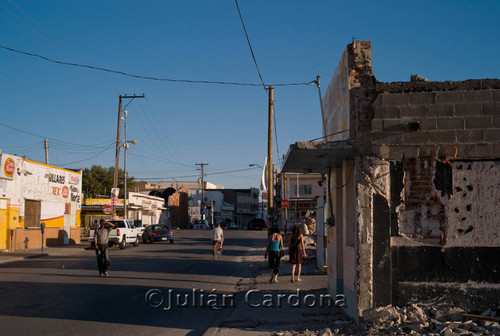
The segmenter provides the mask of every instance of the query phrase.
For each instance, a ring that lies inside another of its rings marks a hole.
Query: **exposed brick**
[[[480,158],[496,158],[495,153],[496,155],[496,148],[495,144],[480,144],[476,145],[476,153],[475,157]]]
[[[455,104],[464,102],[463,91],[444,91],[440,92],[436,92],[436,103],[439,104]]]
[[[428,136],[426,135],[430,132],[425,132],[419,131],[421,132],[415,132],[407,133],[403,134],[402,140],[405,145],[416,145],[423,144],[427,143]]]
[[[383,129],[383,120],[379,119],[373,119],[371,123],[372,129],[372,131],[382,131]]]
[[[436,130],[438,131],[432,131],[426,132],[428,137],[428,141],[432,143],[440,144],[445,143],[454,143],[456,140],[456,132],[454,131],[442,131]]]
[[[500,102],[495,102],[497,103],[487,103],[482,105],[482,113],[485,115],[500,115]]]
[[[401,106],[408,105],[409,103],[409,95],[411,94],[403,93],[397,93],[393,94],[383,94],[382,97],[382,101],[383,105],[388,106]]]
[[[455,110],[455,116],[468,116],[481,115],[482,111],[482,105],[478,103],[470,103],[466,104],[458,104],[454,106]]]
[[[380,107],[375,107],[374,110],[374,117],[378,119],[397,118],[399,118],[399,108],[396,106],[382,106]]]
[[[436,93],[434,92],[420,92],[418,93],[411,93],[410,96],[410,104],[413,105],[428,105],[433,104],[435,103],[435,99]]]
[[[421,127],[422,131],[431,130],[436,130],[437,128],[437,119],[435,118],[426,118],[421,120]]]
[[[454,108],[453,105],[449,104],[448,105],[442,104],[434,104],[428,106],[427,116],[432,117],[448,117],[453,116],[454,112]]]
[[[472,144],[468,145],[457,145],[457,159],[471,158],[475,156],[476,150],[476,146],[475,144]]]
[[[483,116],[481,117],[466,117],[464,118],[465,122],[465,128],[468,129],[479,129],[490,128],[492,125],[492,117],[487,116]]]
[[[413,117],[411,118],[420,117],[424,117],[426,116],[427,108],[426,106],[400,106],[399,111],[401,118],[408,117]]]
[[[496,89],[498,90],[492,90],[492,101],[495,102],[499,102],[500,100],[500,90]]]
[[[466,144],[471,143],[477,143],[483,140],[483,131],[481,130],[460,130],[462,131],[457,131],[457,143],[462,143]]]
[[[487,142],[500,142],[500,129],[488,129],[490,130],[485,130],[483,131],[484,135],[484,141]]]
[[[390,120],[384,120],[383,125],[383,130],[387,132],[403,132],[407,131],[407,123],[402,122],[401,119],[394,119]]]
[[[382,99],[382,95],[378,95],[376,99],[375,100],[372,105],[375,107],[378,107],[383,105]]]
[[[422,157],[433,157],[438,155],[439,151],[439,146],[435,145],[425,145],[419,147],[419,156]]]
[[[490,102],[492,98],[492,94],[491,91],[493,90],[469,90],[467,91],[463,91],[464,97],[465,102],[476,102],[481,103]]]
[[[500,128],[500,116],[493,116],[493,127]]]
[[[403,158],[401,157],[410,158],[414,158],[418,157],[419,153],[419,146],[405,146],[397,149],[397,152],[396,149],[391,150],[391,158]]]
[[[373,143],[376,144],[401,144],[401,134],[397,133],[383,132],[373,132],[372,135]]]
[[[455,130],[464,128],[464,122],[463,118],[438,118],[437,121],[437,129],[440,130],[456,129]]]

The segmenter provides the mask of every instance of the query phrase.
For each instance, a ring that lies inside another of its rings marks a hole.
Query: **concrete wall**
[[[373,155],[391,163],[391,191],[387,199],[390,203],[391,215],[391,254],[392,300],[394,304],[403,305],[416,302],[436,301],[442,303],[457,305],[465,309],[480,309],[493,306],[499,301],[500,291],[498,286],[500,279],[496,274],[500,271],[500,228],[498,224],[498,214],[500,199],[500,80],[472,80],[464,82],[420,83],[377,83],[378,95],[373,103],[372,138]]]
[[[376,90],[380,93],[373,104],[374,117],[372,123],[373,153],[385,159],[400,159],[404,157],[416,157],[435,156],[439,157],[477,159],[500,157],[500,80],[472,80],[464,82],[452,82],[417,84],[412,88],[409,83],[402,83],[378,84]],[[420,128],[420,130],[410,131],[411,126]]]

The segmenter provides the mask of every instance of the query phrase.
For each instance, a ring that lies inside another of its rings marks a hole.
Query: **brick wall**
[[[415,83],[381,83],[377,84],[378,95],[373,104],[374,117],[372,121],[372,152],[386,159],[399,159],[403,157],[447,156],[454,157],[461,159],[477,159],[500,158],[500,80],[473,80],[475,81],[432,83],[425,84]],[[411,127],[420,128],[412,131]]]

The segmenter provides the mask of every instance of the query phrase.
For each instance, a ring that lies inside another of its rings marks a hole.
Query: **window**
[[[299,196],[302,195],[311,195],[312,193],[312,185],[299,185]]]
[[[25,215],[24,226],[27,227],[40,227],[41,217],[41,201],[25,200]]]

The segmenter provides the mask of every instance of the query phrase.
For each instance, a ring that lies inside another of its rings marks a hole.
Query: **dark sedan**
[[[144,231],[142,235],[142,239],[143,243],[149,242],[151,243],[161,241],[168,241],[172,244],[174,241],[174,231],[165,225],[149,225]]]

